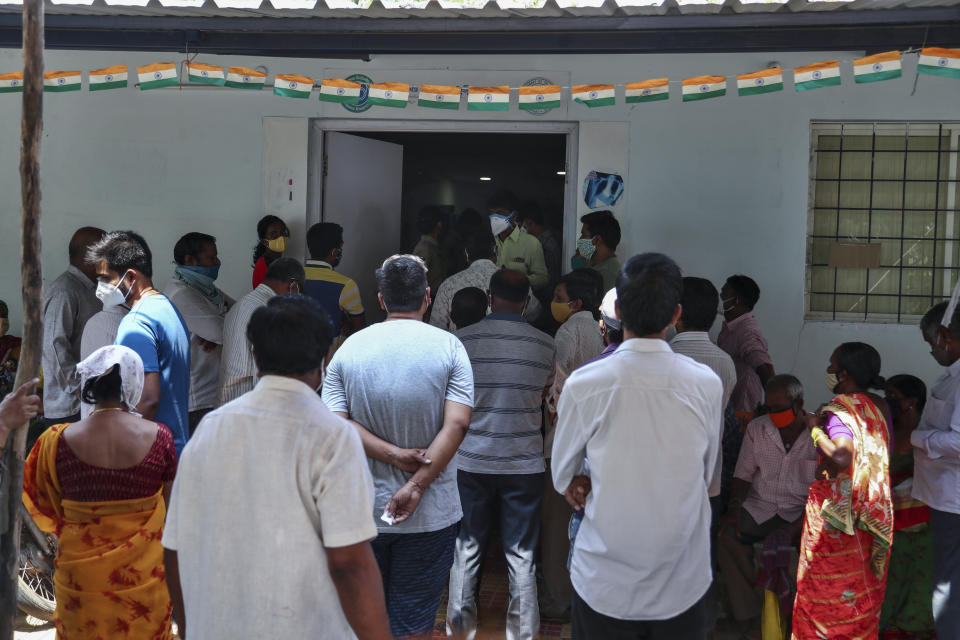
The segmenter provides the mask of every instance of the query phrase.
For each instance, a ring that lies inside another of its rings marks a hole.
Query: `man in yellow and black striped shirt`
[[[365,327],[366,322],[359,290],[355,282],[347,276],[337,272],[334,268],[340,261],[343,250],[343,228],[335,223],[324,222],[313,225],[307,232],[307,244],[311,259],[305,261],[306,283],[305,294],[311,296],[320,303],[327,312],[333,325],[335,336],[330,352],[335,352],[348,335]]]

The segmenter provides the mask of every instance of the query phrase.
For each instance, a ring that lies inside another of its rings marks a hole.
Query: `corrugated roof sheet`
[[[607,17],[645,15],[696,15],[726,13],[799,12],[895,9],[960,6],[960,0],[46,0],[47,11],[52,14],[81,15],[138,15],[210,17],[387,18],[468,18]],[[23,0],[0,0],[0,12],[18,11]]]

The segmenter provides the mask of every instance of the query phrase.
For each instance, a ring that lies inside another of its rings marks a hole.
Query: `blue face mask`
[[[181,265],[182,268],[206,277],[213,281],[217,279],[220,267],[219,263],[218,265],[209,266],[189,265]]]

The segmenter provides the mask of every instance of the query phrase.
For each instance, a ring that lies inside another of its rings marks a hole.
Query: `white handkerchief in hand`
[[[386,508],[384,512],[380,517],[381,520],[387,524],[392,526],[395,521],[395,517],[387,513]]]

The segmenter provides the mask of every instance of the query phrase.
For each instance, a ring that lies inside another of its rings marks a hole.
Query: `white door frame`
[[[434,132],[457,133],[542,133],[566,134],[566,172],[564,185],[563,238],[563,264],[567,264],[573,253],[572,247],[579,234],[577,210],[577,164],[579,144],[579,122],[573,121],[527,122],[500,121],[406,120],[339,118],[311,118],[309,130],[307,205],[307,228],[322,220],[323,182],[321,173],[323,165],[323,135],[325,131],[354,132]]]

